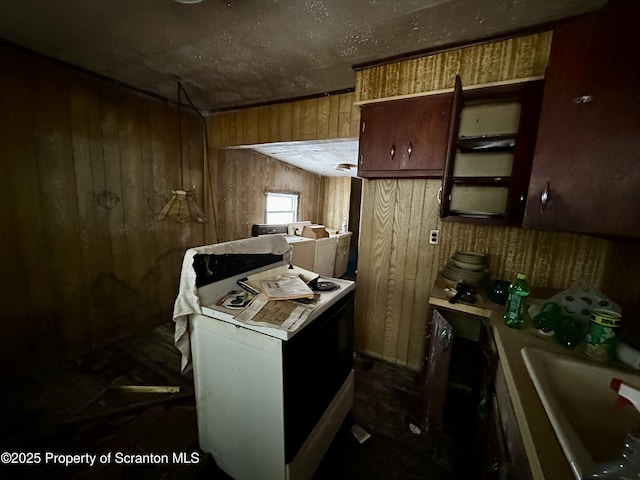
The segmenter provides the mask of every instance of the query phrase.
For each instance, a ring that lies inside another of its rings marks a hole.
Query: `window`
[[[265,223],[270,224],[283,224],[295,222],[297,221],[298,213],[298,194],[267,192],[266,203],[266,219]]]

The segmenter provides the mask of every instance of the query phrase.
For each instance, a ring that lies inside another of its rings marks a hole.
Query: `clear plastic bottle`
[[[530,289],[526,279],[526,274],[518,272],[516,280],[509,285],[509,292],[504,317],[506,325],[512,328],[521,328],[524,320],[524,315],[526,300],[530,292]]]

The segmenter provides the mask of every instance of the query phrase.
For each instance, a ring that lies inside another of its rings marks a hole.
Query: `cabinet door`
[[[347,270],[348,259],[351,239],[351,235],[345,235],[339,237],[338,242],[336,248],[336,254],[334,272],[334,277],[338,278],[345,274]]]
[[[445,164],[445,168],[443,176],[442,190],[440,193],[440,216],[443,217],[450,215],[450,195],[453,183],[453,177],[454,159],[457,146],[457,139],[459,127],[460,116],[463,106],[464,100],[460,76],[456,75],[454,91],[452,99],[452,113],[450,118],[449,133],[449,137],[447,143],[447,148]]]
[[[443,417],[447,386],[449,377],[449,367],[451,359],[451,346],[453,339],[453,331],[452,327],[437,310],[433,310],[431,325],[428,331],[429,335],[425,342],[426,362],[426,374],[425,378],[422,416],[423,424],[430,445],[437,447],[442,431]]]
[[[365,178],[439,178],[443,175],[449,134],[449,121],[451,114],[452,94],[437,94],[423,97],[393,101],[362,106],[361,115],[360,144],[358,175]]]
[[[464,92],[457,76],[453,102],[454,106],[451,128],[452,133],[443,182],[440,211],[440,216],[448,220],[498,225],[522,225],[542,95],[542,81],[521,82],[503,86],[482,88]],[[512,141],[514,146],[507,147],[501,142]]]
[[[507,472],[511,473],[512,469],[507,451],[506,442],[503,433],[499,415],[498,404],[495,395],[491,395],[489,399],[488,414],[488,429],[485,441],[483,453],[483,461],[480,476],[483,480],[502,480],[505,478],[512,478],[514,475],[507,475]]]
[[[524,222],[524,226],[548,228],[587,233],[640,236],[640,170],[639,166],[640,138],[640,68],[637,61],[640,30],[637,23],[640,16],[640,2],[631,1],[613,3],[600,11],[558,27],[554,32],[549,64],[547,70],[541,115]]]
[[[507,472],[511,472],[509,478],[515,478],[521,480],[531,480],[532,476],[531,471],[512,402],[506,385],[506,381],[503,369],[498,361],[496,373],[495,386],[495,391],[499,418],[504,438],[504,445],[506,448],[509,460],[502,459],[500,469]]]

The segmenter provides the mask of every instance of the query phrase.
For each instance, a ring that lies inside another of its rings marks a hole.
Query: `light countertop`
[[[512,329],[506,326],[503,320],[504,306],[493,303],[485,297],[483,292],[477,293],[477,301],[474,305],[462,303],[450,304],[443,288],[455,285],[439,277],[430,293],[429,303],[435,307],[448,309],[480,316],[488,319],[492,329],[500,360],[531,470],[533,480],[572,480],[574,477],[532,382],[521,354],[521,349],[526,346],[566,355],[586,357],[580,350],[567,348],[560,345],[551,337],[544,336],[535,331],[528,317],[522,329]],[[533,288],[532,298],[549,298],[552,292],[548,290],[537,291]]]
[[[240,312],[236,310],[230,310],[216,303],[231,290],[240,290],[236,282],[247,275],[243,273],[224,280],[207,285],[198,289],[201,308],[203,315],[221,320],[231,324],[284,340],[289,340],[311,322],[331,307],[336,301],[355,289],[355,282],[349,280],[323,277],[323,280],[329,280],[337,284],[339,288],[335,290],[321,292],[317,301],[309,306],[312,310],[308,318],[293,330],[283,329],[275,327],[250,324],[236,320],[235,316]]]

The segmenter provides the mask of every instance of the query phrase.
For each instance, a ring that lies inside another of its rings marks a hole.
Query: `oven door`
[[[352,290],[324,313],[283,345],[284,381],[285,459],[286,463],[290,463],[346,379],[353,367],[353,335],[354,293]]]

